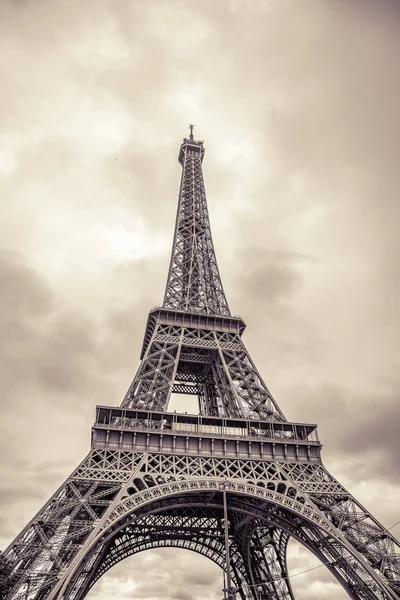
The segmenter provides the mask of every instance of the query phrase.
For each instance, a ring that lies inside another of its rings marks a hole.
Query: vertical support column
[[[236,406],[232,407],[226,407],[229,411],[229,408],[233,409],[233,414],[227,416],[238,416],[234,414],[237,412],[241,418],[246,418],[246,411],[244,407],[241,399],[236,389],[230,374],[229,368],[225,360],[223,353],[217,334],[214,331],[214,338],[217,346],[219,358],[224,369],[225,375],[229,383],[230,387],[231,395],[231,399],[234,400]]]
[[[184,329],[182,326],[180,333],[178,347],[173,372],[169,383],[169,387],[166,399],[164,410],[167,411],[172,391],[176,376],[178,365],[182,347],[182,343],[184,335]]]

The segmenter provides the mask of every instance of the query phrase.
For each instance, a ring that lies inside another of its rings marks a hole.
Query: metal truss
[[[214,250],[210,227],[202,169],[202,162],[204,154],[203,142],[195,141],[191,135],[191,139],[185,139],[181,147],[179,159],[183,169],[171,259],[163,305],[170,308],[187,311],[195,311],[211,314],[229,315],[229,309],[222,285]]]
[[[237,512],[233,512],[230,517],[234,525],[234,538],[244,558],[248,580],[251,584],[249,597],[252,598],[257,587],[262,584],[264,597],[273,598],[294,599],[288,576],[286,557],[287,544],[290,536],[283,531],[259,519]]]
[[[172,392],[198,395],[201,414],[216,416],[236,417],[284,421],[285,417],[258,372],[239,334],[222,331],[211,331],[205,328],[183,327],[164,324],[160,314],[146,349],[143,360],[121,406],[132,408],[145,408],[151,410],[166,410]]]
[[[80,597],[84,596],[87,590],[110,568],[125,558],[133,555],[144,550],[161,547],[174,547],[188,549],[203,555],[210,559],[223,569],[225,568],[225,557],[222,510],[187,507],[177,511],[167,511],[133,521],[108,542],[103,547],[97,558],[96,569],[91,569],[87,574],[85,581],[85,586],[80,593]],[[232,551],[235,568],[233,574],[234,584],[241,589],[241,597],[246,598],[242,583],[246,584],[246,572],[241,555],[232,540]]]
[[[228,497],[228,521],[232,577],[242,600],[256,600],[256,587],[262,584],[265,598],[294,599],[288,576],[286,554],[288,539],[292,536],[320,558],[353,600],[394,600],[400,598],[400,544],[323,466],[315,425],[288,422],[258,372],[241,338],[245,325],[241,318],[230,315],[219,275],[213,248],[201,168],[205,148],[191,136],[182,143],[179,159],[183,169],[171,263],[163,306],[150,311],[146,327],[140,367],[120,407],[97,407],[89,454],[1,556],[7,575],[1,594],[2,600],[81,600],[97,579],[123,558],[151,548],[174,546],[198,552],[225,569],[221,482]],[[197,395],[200,415],[177,414],[166,411],[172,393]]]
[[[83,597],[99,578],[113,566],[122,560],[144,550],[160,547],[174,547],[188,549],[208,557],[223,569],[225,568],[225,558],[223,524],[223,513],[222,509],[199,507],[185,507],[137,519],[129,524],[108,542],[104,544],[96,559],[96,569],[91,568],[81,574],[81,581],[86,583],[79,589],[79,597]],[[246,527],[244,532],[248,533],[249,517],[244,517],[239,513],[232,513],[230,517],[230,546],[232,557],[232,573],[234,585],[239,588],[239,595],[243,599],[254,597],[257,583],[263,582],[266,596],[274,598],[292,598],[291,590],[288,586],[285,555],[288,536],[275,528],[257,527],[254,519],[250,519],[252,535],[248,539],[240,534],[240,525],[244,522]]]
[[[82,546],[93,528],[113,501],[121,487],[120,483],[78,479],[71,477],[53,496],[40,512],[28,525],[16,539],[5,555],[12,570],[9,583],[11,596],[4,596],[17,599],[46,598],[58,580],[60,572]]]
[[[90,454],[5,554],[13,566],[12,589],[8,597],[14,600],[46,598],[81,599],[95,579],[127,554],[115,551],[123,539],[127,540],[124,549],[132,554],[151,547],[170,545],[189,548],[208,556],[218,564],[222,564],[223,550],[221,531],[222,514],[219,482],[228,480],[229,510],[244,515],[238,520],[230,517],[232,559],[244,597],[252,597],[255,584],[262,583],[273,598],[292,598],[292,593],[288,584],[285,553],[288,535],[294,536],[325,562],[351,597],[364,600],[397,598],[400,590],[400,548],[395,539],[333,479],[321,464],[183,456],[115,451],[96,449]],[[156,504],[164,499],[161,512]]]

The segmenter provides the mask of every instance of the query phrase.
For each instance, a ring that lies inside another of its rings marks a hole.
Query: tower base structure
[[[162,546],[186,548],[206,556],[225,569],[224,526],[221,485],[223,481],[227,492],[232,579],[241,599],[257,598],[257,587],[262,584],[265,597],[293,598],[286,563],[288,537],[294,537],[318,557],[335,576],[351,597],[357,599],[394,599],[399,597],[397,544],[391,536],[325,469],[320,458],[321,447],[315,425],[283,422],[257,421],[98,406],[92,433],[92,448],[89,454],[10,548],[8,558],[16,566],[13,585],[8,597],[17,600],[32,598],[75,600],[83,598],[96,581],[111,567],[127,557],[141,551]]]
[[[400,598],[400,547],[398,541],[330,475],[321,462],[321,447],[314,424],[289,423],[258,372],[241,338],[245,325],[242,319],[231,315],[220,278],[212,240],[202,172],[203,142],[194,140],[192,125],[190,138],[183,141],[178,158],[183,170],[171,260],[163,305],[150,311],[138,370],[120,407],[97,406],[89,454],[1,556],[4,567],[2,598],[8,600],[80,600],[108,569],[126,557],[150,548],[169,546],[184,548],[203,554],[228,571],[239,598],[259,600],[260,585],[265,598],[293,598],[286,562],[287,541],[292,536],[317,556],[354,600],[394,600]],[[168,413],[168,404],[172,393],[196,395],[200,415]],[[230,558],[228,566],[225,550],[227,540]]]

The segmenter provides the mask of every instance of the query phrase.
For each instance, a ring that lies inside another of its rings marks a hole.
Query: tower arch
[[[228,482],[230,511],[252,518],[246,524],[246,529],[237,544],[236,556],[241,555],[240,563],[244,565],[251,587],[263,583],[255,580],[252,571],[254,534],[262,529],[284,532],[286,541],[276,554],[281,564],[281,571],[276,581],[264,582],[275,587],[271,592],[277,594],[276,585],[285,582],[285,588],[279,592],[284,597],[292,597],[291,587],[287,584],[288,578],[286,559],[286,546],[290,535],[302,544],[324,563],[352,598],[358,598],[362,589],[366,598],[372,598],[378,593],[383,598],[396,598],[386,586],[379,575],[371,566],[332,525],[316,507],[304,505],[283,494],[242,482]],[[117,520],[111,514],[104,529],[92,543],[90,549],[86,548],[84,559],[69,576],[69,581],[56,597],[66,600],[80,598],[79,587],[88,557],[101,555],[100,548],[105,547],[135,522],[152,518],[169,513],[175,513],[177,520],[184,511],[195,509],[197,515],[206,506],[206,511],[219,510],[222,518],[222,502],[216,502],[216,497],[221,495],[218,482],[195,480],[174,482],[168,490],[165,486],[158,486],[136,496],[134,508],[130,501],[121,502],[121,506],[116,506]],[[157,547],[157,537],[154,533],[153,539],[148,547]],[[136,541],[132,539],[132,554],[138,551]],[[210,501],[210,491],[213,492],[214,501]],[[220,548],[223,553],[223,545],[221,541]],[[204,548],[210,547],[208,541]],[[231,544],[236,541],[232,537]]]

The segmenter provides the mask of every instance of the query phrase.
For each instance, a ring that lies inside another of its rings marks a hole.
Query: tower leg
[[[290,535],[273,525],[269,526],[264,522],[250,517],[240,519],[239,515],[234,513],[233,516],[235,536],[242,555],[247,575],[247,579],[250,584],[251,598],[259,599],[258,589],[262,588],[262,598],[272,598],[290,600],[294,599],[288,576],[286,557],[287,546]]]
[[[283,532],[275,528],[260,527],[255,530],[249,548],[249,558],[251,566],[253,578],[256,584],[256,589],[260,584],[262,587],[262,598],[274,598],[282,600],[293,600],[294,596],[289,581],[286,560],[286,553],[289,536]]]

